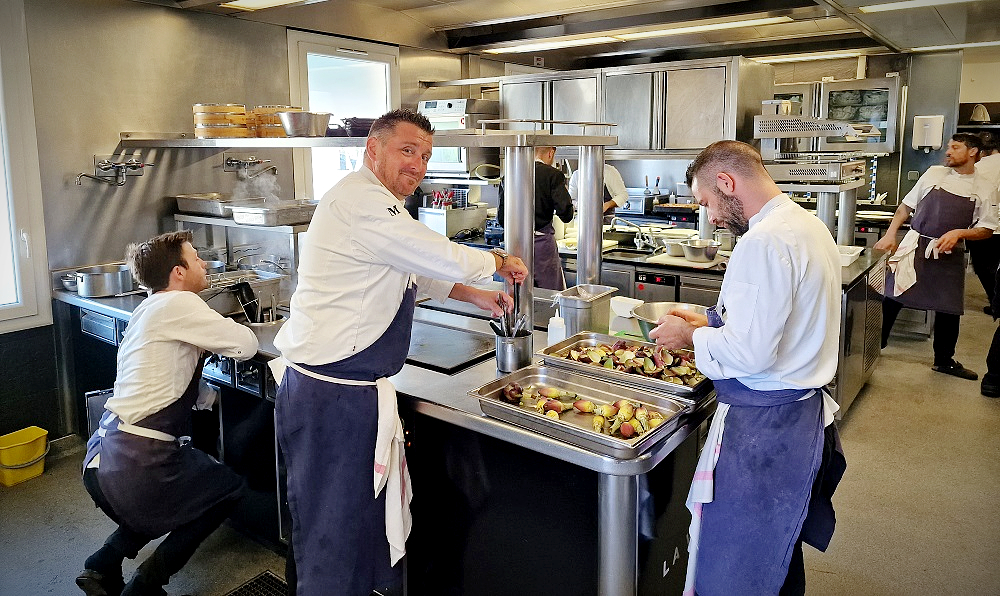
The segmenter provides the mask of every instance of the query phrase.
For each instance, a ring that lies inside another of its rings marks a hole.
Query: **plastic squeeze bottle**
[[[559,312],[557,309],[555,316],[551,317],[548,322],[547,335],[547,339],[548,345],[552,345],[566,339],[566,331],[565,320],[559,316]]]

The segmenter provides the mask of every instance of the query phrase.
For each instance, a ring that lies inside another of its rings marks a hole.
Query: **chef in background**
[[[84,485],[94,501],[118,526],[102,547],[85,560],[85,570],[75,581],[88,596],[141,596],[166,594],[161,588],[186,563],[200,544],[228,517],[240,499],[244,484],[241,477],[181,437],[190,433],[192,409],[204,397],[214,402],[214,393],[200,395],[199,386],[205,351],[241,360],[255,356],[259,344],[252,330],[212,310],[197,293],[208,287],[205,265],[191,244],[191,231],[167,233],[128,248],[127,264],[138,282],[153,292],[133,312],[117,355],[117,371],[113,396],[107,400],[99,430],[90,438],[83,472]],[[123,584],[122,559],[134,559],[145,545],[164,534],[168,535],[139,566],[128,585]]]
[[[984,177],[985,182],[988,186],[997,190],[996,200],[1000,200],[1000,149],[998,145],[996,136],[987,132],[980,135],[983,141],[980,160],[976,164],[976,175]],[[981,395],[993,398],[1000,397],[1000,326],[995,333],[988,353],[986,358],[987,370],[983,377],[981,385]],[[995,290],[1000,284],[1000,268],[994,271],[994,290],[991,294],[991,313],[994,319],[1000,318],[1000,297]],[[994,232],[994,240],[998,237]]]
[[[705,596],[760,595],[801,595],[806,592],[802,542],[824,551],[832,538],[835,520],[831,497],[846,467],[833,420],[838,407],[823,387],[833,379],[838,363],[841,293],[841,268],[838,250],[827,228],[778,189],[752,146],[736,141],[719,141],[704,149],[687,169],[687,182],[700,205],[707,207],[710,221],[742,237],[732,254],[717,304],[706,316],[679,309],[661,319],[649,338],[670,348],[694,347],[698,369],[714,381],[719,404],[686,501],[692,514],[686,594]]]
[[[624,206],[628,199],[628,192],[622,177],[615,167],[605,163],[603,171],[604,177],[604,188],[602,210],[603,215],[607,218],[613,215],[616,208]],[[578,205],[579,193],[579,169],[571,175],[569,183],[569,192],[572,198],[574,206]]]
[[[976,176],[975,165],[982,142],[979,136],[968,133],[955,133],[949,141],[944,165],[930,167],[919,179],[897,208],[886,234],[873,247],[891,252],[883,302],[882,348],[886,347],[893,324],[903,307],[935,311],[932,370],[968,380],[978,380],[978,374],[954,359],[965,298],[965,240],[982,240],[990,238],[998,226],[995,201],[996,187],[990,188],[983,176]],[[897,245],[897,236],[899,228],[915,211],[909,231]]]
[[[297,287],[290,301],[290,317],[277,334],[273,343],[283,355],[270,363],[275,379],[279,380],[276,403],[276,432],[287,468],[287,489],[292,527],[286,574],[292,591],[300,596],[368,596],[375,590],[382,594],[403,594],[405,542],[410,530],[409,502],[412,496],[395,391],[388,378],[402,370],[409,346],[415,301],[418,293],[443,301],[449,297],[467,302],[498,315],[514,305],[505,293],[474,288],[464,284],[489,280],[498,273],[510,282],[522,282],[528,273],[522,261],[497,249],[489,253],[455,243],[410,217],[401,203],[423,178],[432,152],[433,130],[426,117],[408,110],[394,110],[375,120],[366,141],[363,168],[344,177],[319,202],[302,245]]]
[[[556,148],[552,146],[535,147],[534,178],[534,218],[533,275],[534,287],[563,291],[566,287],[553,224],[554,216],[564,222],[573,220],[573,202],[567,190],[565,177],[561,170],[553,166]],[[498,209],[498,220],[504,222],[504,190],[501,185]]]

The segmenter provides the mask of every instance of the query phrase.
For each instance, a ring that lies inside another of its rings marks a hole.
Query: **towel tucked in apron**
[[[707,596],[742,594],[778,594],[787,575],[793,550],[799,538],[820,550],[826,550],[834,530],[835,518],[831,497],[846,467],[832,416],[837,406],[826,392],[816,389],[764,391],[753,390],[732,379],[714,381],[719,404],[686,502],[692,513],[690,554],[685,594]],[[714,328],[722,325],[721,318],[710,308],[709,321]]]
[[[928,246],[933,240],[954,229],[968,229],[973,223],[976,200],[951,193],[935,186],[921,200],[911,223],[911,229],[921,234],[912,260],[916,281],[912,286],[895,296],[895,276],[890,270],[886,277],[886,296],[892,296],[906,307],[922,310],[930,310],[959,315],[964,313],[965,264],[964,247],[960,244],[955,246],[950,253],[938,253],[928,257]]]
[[[404,567],[395,565],[405,552],[405,541],[410,529],[409,504],[412,494],[403,451],[402,429],[396,406],[395,391],[387,379],[401,370],[408,351],[417,287],[411,286],[405,293],[395,317],[383,335],[369,347],[341,361],[317,366],[290,363],[284,372],[281,360],[275,362],[275,378],[280,380],[276,404],[276,432],[286,462],[288,499],[292,520],[292,537],[297,577],[297,593],[301,596],[334,594],[368,596],[373,588],[401,582]]]
[[[243,479],[223,464],[179,438],[189,433],[192,408],[198,400],[198,389],[203,359],[196,368],[193,378],[180,398],[165,408],[132,425],[124,423],[112,412],[106,411],[98,429],[88,442],[88,451],[83,464],[86,469],[99,455],[98,482],[108,502],[124,525],[151,538],[155,538],[197,518],[213,506],[240,493],[244,485]]]
[[[566,289],[565,280],[555,238],[553,225],[550,224],[534,233],[533,262],[533,277],[535,287],[556,290]]]

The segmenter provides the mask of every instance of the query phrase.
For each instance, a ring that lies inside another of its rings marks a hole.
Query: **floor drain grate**
[[[265,571],[225,595],[226,596],[286,596],[287,592],[287,586],[285,581],[271,571]]]

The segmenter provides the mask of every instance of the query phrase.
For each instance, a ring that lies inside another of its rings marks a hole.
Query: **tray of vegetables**
[[[564,368],[530,365],[468,392],[478,398],[483,412],[487,415],[600,454],[620,459],[630,459],[636,457],[677,428],[683,414],[691,410],[691,406],[667,396],[579,374]]]
[[[546,365],[570,369],[586,375],[619,382],[648,390],[663,391],[692,403],[711,389],[711,381],[697,369],[693,350],[670,350],[652,343],[623,339],[603,334],[585,331],[576,334],[560,342],[536,351]]]

